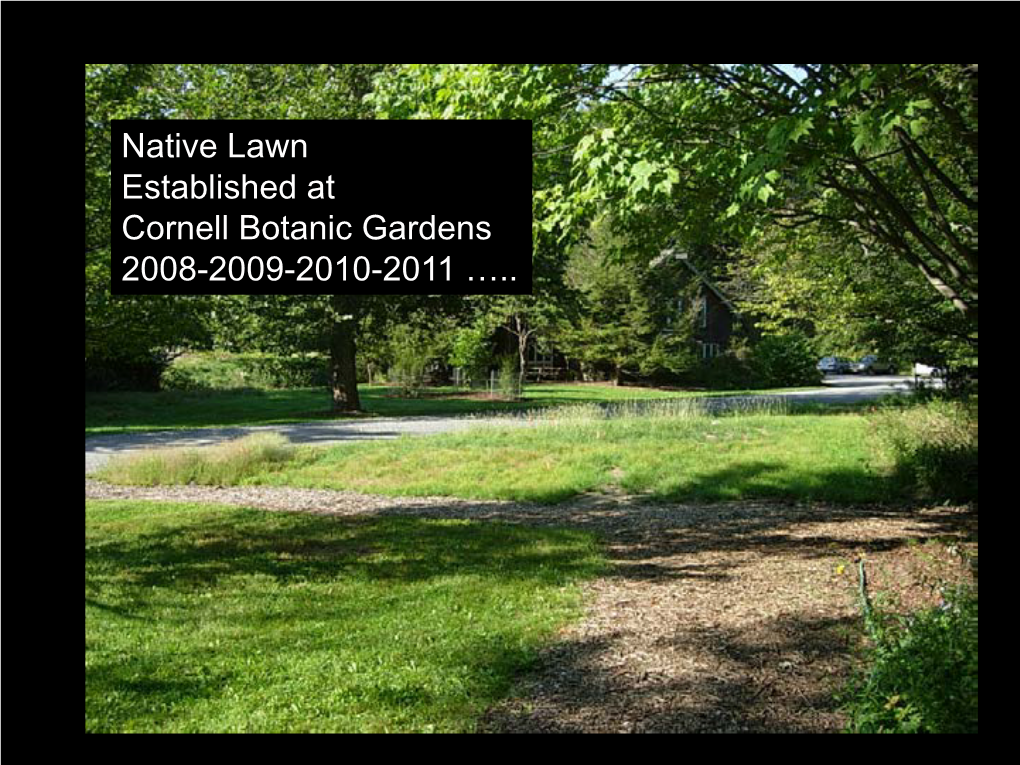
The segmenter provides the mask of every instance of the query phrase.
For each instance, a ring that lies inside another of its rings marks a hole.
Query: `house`
[[[734,333],[741,326],[742,316],[737,307],[721,289],[683,253],[671,249],[665,251],[651,262],[650,267],[662,271],[661,277],[652,279],[662,309],[663,335],[680,333],[689,334],[696,347],[697,356],[707,363],[730,349]],[[587,378],[591,371],[582,371],[581,365],[551,345],[533,340],[529,343],[526,373],[526,379],[535,382]],[[501,346],[506,346],[506,352],[512,352],[513,344],[503,337]],[[681,328],[681,324],[692,320],[695,325]]]
[[[696,315],[693,331],[693,339],[697,346],[699,356],[706,362],[729,350],[734,332],[742,320],[742,315],[736,306],[714,283],[711,279],[692,262],[686,253],[671,249],[665,251],[650,264],[653,269],[668,269],[672,264],[680,263],[685,271],[692,275],[696,281]],[[677,318],[681,321],[690,314],[690,308],[685,297],[679,296],[677,300]]]

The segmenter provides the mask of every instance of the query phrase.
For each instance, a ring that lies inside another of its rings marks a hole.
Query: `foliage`
[[[976,326],[978,302],[978,64],[798,64],[795,71],[773,64],[621,64],[623,75],[593,87],[583,81],[576,86],[604,99],[600,122],[578,143],[574,158],[572,194],[548,214],[569,220],[610,199],[616,215],[645,222],[653,233],[671,216],[674,229],[704,227],[706,220],[742,239],[753,229],[771,225],[810,227],[903,262],[922,276],[926,285]]]
[[[189,354],[175,360],[162,375],[161,387],[165,390],[186,392],[244,390],[280,390],[319,387],[327,385],[326,360],[320,356],[279,356],[268,354],[234,354],[218,352]]]
[[[875,418],[878,435],[893,457],[896,471],[901,481],[922,496],[931,499],[970,502],[979,499],[979,429],[977,408],[962,401],[935,401],[905,408],[890,406],[877,413]]]
[[[518,400],[522,398],[523,392],[521,385],[522,374],[519,359],[512,355],[505,355],[498,359],[495,393],[507,399]]]
[[[843,696],[843,705],[850,718],[849,732],[865,734],[886,733],[977,734],[979,725],[979,657],[978,598],[976,592],[965,588],[945,593],[945,604],[905,618],[886,615],[876,610],[869,617],[873,634],[879,638],[869,651],[867,670],[853,682]]]
[[[112,348],[100,355],[87,356],[85,366],[85,392],[114,391],[143,391],[154,392],[160,390],[161,380],[172,363],[170,355],[166,350],[136,348],[115,354]]]
[[[472,325],[455,330],[448,360],[451,365],[462,370],[467,380],[474,382],[482,382],[487,380],[493,361],[493,346],[491,330],[485,321],[476,321]]]
[[[711,390],[737,390],[749,387],[756,381],[756,376],[745,354],[741,354],[734,352],[726,352],[712,359],[697,362],[683,378],[693,384]]]
[[[809,330],[820,353],[858,358],[871,354],[905,364],[922,363],[941,368],[974,364],[977,336],[965,317],[928,288],[919,272],[883,251],[869,249],[850,239],[840,239],[805,228],[789,229],[773,228],[746,244],[743,257],[731,265],[731,289],[743,310],[757,317],[761,327],[768,332],[783,332],[795,327]]]
[[[579,294],[579,307],[576,317],[572,316],[561,322],[556,333],[559,347],[571,358],[579,362],[587,377],[605,377],[619,384],[627,377],[651,376],[659,370],[659,365],[671,365],[663,343],[657,343],[667,328],[680,329],[679,316],[667,316],[670,307],[676,307],[680,288],[675,274],[660,273],[651,266],[652,257],[648,252],[632,247],[628,239],[613,233],[611,221],[607,219],[592,227],[587,241],[575,248],[567,265],[568,284]],[[677,293],[670,295],[665,285],[675,286]],[[688,332],[683,339],[691,340]]]
[[[109,293],[110,223],[110,120],[115,118],[164,119],[363,119],[372,117],[363,97],[371,90],[373,78],[386,67],[380,64],[172,64],[164,65],[86,65],[86,362],[112,355],[133,357],[166,348],[209,347],[214,337],[228,340],[219,348],[244,351],[272,350],[287,355],[304,351],[328,352],[331,356],[331,388],[336,408],[359,410],[355,368],[358,329],[371,315],[388,313],[389,308],[373,306],[374,298],[355,296],[257,296],[250,298],[111,298]],[[285,348],[265,348],[260,335],[283,336]]]
[[[399,386],[405,396],[419,397],[430,382],[430,371],[434,365],[443,363],[449,355],[453,329],[439,322],[429,322],[427,315],[417,314],[409,321],[398,324],[391,329],[387,339],[391,363],[388,378]]]
[[[363,353],[362,373],[372,378],[388,353],[387,330],[416,310],[459,312],[461,307],[429,299],[379,300],[371,296],[113,299],[109,294],[109,121],[116,117],[211,119],[526,119],[532,122],[534,295],[522,298],[473,300],[466,324],[482,316],[517,335],[521,358],[537,334],[569,345],[587,367],[603,366],[611,376],[681,374],[691,371],[692,354],[675,339],[663,339],[659,310],[641,269],[664,248],[679,242],[709,251],[715,267],[743,255],[731,278],[742,305],[760,318],[767,333],[803,330],[832,352],[946,366],[976,366],[978,298],[978,64],[661,64],[627,65],[593,64],[213,64],[209,65],[86,65],[86,367],[199,346],[280,353],[330,352],[333,402],[339,410],[361,409],[354,358]],[[628,242],[597,263],[584,284],[565,284],[566,261],[591,235],[593,225],[609,220],[612,234]]]
[[[164,115],[156,91],[162,65],[108,64],[85,64],[85,343],[86,389],[101,390],[132,388],[151,390],[157,388],[160,375],[173,350],[190,343],[201,345],[208,343],[208,334],[203,322],[209,303],[208,298],[168,296],[113,296],[110,291],[111,225],[111,173],[111,122],[115,119],[139,118],[162,119]]]
[[[822,380],[822,373],[817,369],[819,355],[809,339],[800,333],[789,332],[785,334],[767,335],[756,344],[752,352],[751,364],[756,382],[767,388],[780,388],[819,385]]]

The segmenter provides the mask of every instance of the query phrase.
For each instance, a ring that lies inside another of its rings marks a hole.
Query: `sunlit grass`
[[[299,452],[283,435],[269,432],[255,434],[209,448],[172,448],[147,450],[118,457],[105,466],[99,475],[101,479],[112,483],[146,486],[169,485],[233,485],[250,478],[270,472],[294,461]]]
[[[534,660],[537,650],[580,611],[578,583],[601,572],[604,564],[591,537],[581,532],[423,519],[335,519],[186,505],[86,502],[85,653],[85,732],[453,732],[473,730],[481,713],[508,692],[514,677]]]
[[[395,442],[347,444],[323,450],[283,469],[254,477],[252,483],[352,490],[393,495],[442,496],[555,503],[588,492],[621,492],[657,500],[714,501],[757,498],[859,502],[892,502],[901,497],[885,456],[875,445],[869,420],[861,415],[806,416],[782,414],[783,405],[765,402],[765,412],[752,408],[745,413],[712,414],[702,403],[670,402],[649,407],[628,407],[616,411],[599,407],[534,413],[530,418],[507,418],[506,424],[486,425],[467,432],[424,439],[403,439]]]
[[[296,422],[337,419],[330,410],[328,393],[319,389],[290,390],[135,393],[87,393],[85,399],[85,435],[197,428],[289,424]],[[427,390],[425,398],[403,398],[397,389],[379,386],[361,386],[361,397],[368,417],[487,415],[569,405],[615,403],[633,401],[677,400],[714,394],[604,385],[547,384],[527,386],[523,402],[492,400],[455,389]]]

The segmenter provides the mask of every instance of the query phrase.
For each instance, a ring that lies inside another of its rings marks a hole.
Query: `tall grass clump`
[[[874,643],[867,655],[867,669],[852,682],[841,701],[849,717],[849,732],[864,734],[889,733],[965,734],[978,732],[979,715],[978,596],[972,589],[964,588],[947,594],[943,606],[926,610],[909,617],[891,617],[876,610],[868,612],[867,618]]]
[[[750,396],[742,398],[713,399],[708,397],[664,400],[628,400],[601,404],[589,403],[504,413],[488,417],[473,432],[480,440],[506,426],[525,426],[534,431],[536,437],[544,436],[549,444],[563,443],[565,439],[574,439],[580,444],[609,439],[623,444],[633,440],[646,441],[679,438],[712,426],[720,420],[741,421],[761,417],[778,417],[789,413],[789,404],[782,397]]]
[[[967,502],[978,500],[979,486],[978,450],[979,440],[978,414],[975,406],[960,401],[937,400],[906,408],[886,408],[879,412],[876,420],[879,437],[891,456],[897,477],[909,488],[924,498]]]
[[[592,403],[568,405],[492,415],[486,415],[486,420],[507,421],[524,419],[543,424],[565,424],[619,422],[634,420],[648,421],[675,420],[693,420],[722,415],[731,416],[782,416],[790,413],[790,406],[787,400],[778,396],[747,396],[722,398],[698,397],[671,399],[634,399],[603,403]]]
[[[276,471],[294,462],[298,449],[284,437],[275,433],[260,433],[212,447],[149,450],[113,459],[98,477],[113,484],[146,486],[179,485],[235,485],[254,476]]]

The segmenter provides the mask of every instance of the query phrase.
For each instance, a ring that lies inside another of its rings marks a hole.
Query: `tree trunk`
[[[526,381],[527,369],[528,347],[531,334],[521,316],[515,317],[519,356],[518,385],[517,398],[522,399],[524,387]]]
[[[357,381],[356,362],[357,296],[338,295],[332,297],[332,324],[330,338],[330,384],[332,397],[333,411],[348,413],[362,411]]]

